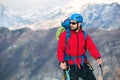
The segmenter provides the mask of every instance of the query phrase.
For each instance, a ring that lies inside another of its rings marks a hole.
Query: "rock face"
[[[91,32],[89,29],[88,33],[90,31],[91,35],[93,38],[93,39],[97,45],[98,49],[102,55],[103,57],[103,66],[104,76],[104,80],[114,80],[119,78],[120,80],[120,76],[117,75],[120,75],[119,73],[120,65],[120,61],[119,57],[120,59],[120,53],[119,55],[120,49],[119,51],[120,46],[119,46],[120,44],[120,40],[119,42],[120,36],[120,29],[117,30],[113,30],[109,31],[96,30],[94,31],[92,30]],[[94,73],[97,74],[98,74],[98,72]],[[95,65],[93,64],[93,66],[97,66]]]

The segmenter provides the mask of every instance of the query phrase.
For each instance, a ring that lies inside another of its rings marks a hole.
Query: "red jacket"
[[[84,34],[82,30],[79,30],[79,32],[76,32],[71,30],[71,35],[69,39],[67,45],[65,41],[66,41],[66,31],[65,31],[62,33],[61,34],[58,42],[57,57],[59,61],[60,62],[64,61],[64,54],[65,56],[64,52],[67,52],[65,53],[71,56],[77,56],[84,55],[86,52],[86,50],[87,49],[93,58],[94,57],[96,60],[98,57],[102,57],[101,56],[92,40],[90,36],[87,34],[86,38],[86,42],[84,38]],[[80,58],[76,58],[75,60],[76,64],[78,64],[82,62],[82,59]],[[74,64],[74,61],[73,60],[69,60],[68,63],[69,64]],[[85,44],[86,45],[86,49],[85,48]]]

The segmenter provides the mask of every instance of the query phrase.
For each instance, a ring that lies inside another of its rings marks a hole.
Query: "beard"
[[[74,28],[72,28],[70,29],[74,31],[78,30],[78,26]]]

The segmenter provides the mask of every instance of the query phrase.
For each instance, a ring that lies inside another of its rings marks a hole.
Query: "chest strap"
[[[76,64],[75,59],[77,58],[81,58],[82,60],[81,66],[82,65],[83,67],[84,63],[84,59],[88,58],[84,55],[78,56],[73,56],[65,55],[64,60],[66,61],[71,60],[75,63],[73,64]]]

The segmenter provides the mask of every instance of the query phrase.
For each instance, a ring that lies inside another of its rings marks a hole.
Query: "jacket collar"
[[[81,29],[77,32],[73,30],[70,31],[73,33],[78,33],[84,31]]]

